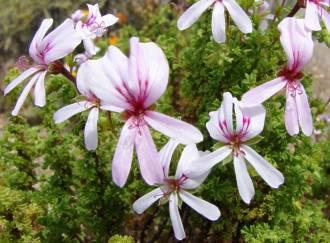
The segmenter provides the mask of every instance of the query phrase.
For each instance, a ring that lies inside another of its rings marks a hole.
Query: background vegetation
[[[100,144],[96,152],[86,152],[83,141],[83,129],[88,114],[78,115],[62,125],[55,125],[51,117],[56,110],[73,101],[77,95],[74,86],[62,76],[49,76],[47,83],[47,106],[42,109],[33,108],[31,100],[27,101],[23,112],[17,117],[11,117],[8,111],[4,116],[9,120],[0,138],[0,242],[155,242],[175,242],[168,214],[168,207],[155,205],[140,216],[133,213],[132,202],[152,189],[142,181],[135,162],[126,187],[121,189],[113,184],[111,178],[111,161],[123,122],[119,116],[113,115],[112,124],[104,113],[99,123]],[[232,162],[214,169],[203,186],[194,193],[217,205],[222,213],[220,220],[213,223],[206,220],[188,207],[183,207],[181,213],[188,237],[186,242],[330,242],[330,201],[329,197],[330,179],[330,142],[323,136],[312,139],[302,135],[291,137],[286,132],[283,119],[285,99],[281,94],[266,102],[267,114],[265,130],[262,135],[264,139],[253,147],[284,174],[286,183],[278,190],[271,190],[252,169],[251,173],[256,189],[256,195],[249,207],[239,198]],[[137,35],[144,41],[155,41],[166,52],[171,68],[170,84],[166,93],[159,102],[156,109],[194,124],[203,132],[205,140],[198,147],[203,150],[216,146],[208,134],[205,127],[209,112],[217,109],[222,99],[223,92],[228,91],[239,97],[250,88],[274,78],[277,72],[287,61],[279,40],[278,23],[288,10],[284,9],[265,33],[257,30],[260,16],[252,15],[255,30],[252,34],[244,35],[234,26],[229,26],[227,44],[218,45],[211,39],[210,12],[206,13],[191,29],[180,33],[176,27],[176,21],[184,6],[179,2],[158,6],[151,1],[139,4],[128,20],[130,24],[121,25],[109,35],[116,38],[116,45],[127,52],[129,36]],[[14,1],[0,15],[2,56],[26,53],[27,43],[43,17],[51,16],[60,22],[84,1]],[[99,1],[105,12],[125,11],[134,6],[132,1]],[[323,101],[314,98],[311,102],[314,118],[323,114],[326,108]],[[11,93],[2,104],[5,110],[14,105],[20,90]],[[16,77],[20,71],[14,68],[7,73],[4,84]],[[166,138],[155,132],[154,137],[159,148],[166,143]],[[316,119],[315,127],[324,133],[327,125],[324,120]],[[310,95],[313,78],[307,74],[303,81]],[[253,0],[244,0],[240,2],[245,9],[254,9]],[[113,38],[98,41],[103,53]],[[328,37],[325,31],[315,37],[324,42]],[[14,34],[10,31],[21,25]],[[118,2],[125,2],[126,6],[120,6]],[[179,157],[176,152],[174,162]]]

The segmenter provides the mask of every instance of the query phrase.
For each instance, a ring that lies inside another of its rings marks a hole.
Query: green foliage
[[[74,86],[61,75],[47,77],[47,106],[42,109],[31,108],[31,100],[27,102],[23,117],[11,118],[0,140],[0,242],[96,242],[173,241],[173,233],[170,225],[167,205],[155,205],[140,216],[133,213],[132,204],[136,199],[152,189],[142,181],[135,159],[126,187],[122,189],[115,186],[111,178],[111,161],[123,122],[119,115],[113,114],[110,121],[107,113],[102,114],[98,126],[100,143],[96,152],[89,152],[84,148],[83,131],[87,113],[77,115],[61,125],[55,125],[52,118],[54,112],[65,105],[75,101],[78,95]],[[290,137],[285,130],[283,118],[285,99],[280,93],[266,103],[267,115],[265,129],[259,142],[251,141],[251,146],[284,174],[286,183],[277,190],[269,188],[253,169],[249,168],[256,190],[256,195],[250,205],[245,205],[240,198],[237,190],[233,165],[229,162],[214,168],[205,183],[194,193],[221,208],[222,217],[218,222],[209,222],[183,204],[181,211],[182,218],[191,242],[200,242],[207,240],[217,242],[330,242],[329,197],[330,145],[328,141],[313,144],[310,138],[301,135]],[[144,25],[140,30],[127,25],[120,30],[118,47],[128,51],[128,37],[138,35],[143,40],[154,40],[165,52],[171,66],[171,77],[168,89],[157,105],[157,110],[192,123],[200,128],[204,135],[204,142],[198,145],[202,151],[218,145],[209,136],[205,127],[209,112],[218,108],[224,92],[228,91],[238,98],[249,89],[274,78],[286,61],[284,52],[279,42],[279,35],[276,22],[264,34],[257,30],[245,36],[234,25],[229,25],[226,44],[218,45],[211,39],[210,10],[189,30],[179,32],[176,26],[179,10],[165,4],[155,12],[149,12],[143,17]],[[322,112],[323,104],[318,100],[311,100],[314,117]],[[158,148],[166,143],[166,138],[155,131],[153,136]],[[9,104],[13,105],[17,95],[16,90],[7,97]],[[303,82],[309,93],[312,79],[307,75]],[[17,69],[9,72],[6,83],[17,75]],[[242,5],[249,8],[254,2],[245,0]],[[321,122],[315,121],[315,126],[323,130]],[[173,158],[175,162],[178,157],[178,151]]]

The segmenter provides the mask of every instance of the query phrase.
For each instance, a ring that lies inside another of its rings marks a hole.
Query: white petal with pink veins
[[[145,107],[149,107],[150,105],[154,104],[165,91],[167,87],[169,76],[169,65],[166,57],[162,50],[153,42],[143,43],[139,42],[139,38],[133,37],[131,40],[131,50],[129,60],[129,76],[130,74],[129,83],[129,87],[131,87],[135,97],[143,97]]]
[[[306,136],[308,136],[312,135],[313,131],[313,121],[311,111],[309,104],[307,95],[305,90],[302,84],[300,84],[301,93],[297,93],[300,91],[297,91],[296,98],[297,111],[299,123],[302,131]]]
[[[96,150],[98,143],[98,137],[97,126],[99,114],[99,108],[95,107],[93,108],[92,108],[89,114],[86,124],[85,123],[84,136],[85,145],[87,149],[87,150],[92,151],[92,150]]]
[[[43,63],[42,62],[42,61],[39,56],[38,58],[39,47],[41,47],[42,41],[45,35],[53,23],[53,19],[49,18],[48,19],[44,19],[41,24],[32,41],[29,48],[29,54],[33,60],[39,64]]]
[[[228,138],[225,136],[227,135],[222,133],[224,132],[220,129],[219,122],[220,122],[219,118],[220,108],[219,110],[212,112],[209,113],[210,119],[206,124],[207,129],[211,137],[216,140],[225,143],[229,142]]]
[[[208,202],[189,193],[185,191],[181,190],[179,193],[180,198],[188,205],[197,212],[208,219],[213,221],[218,220],[221,215],[220,210],[214,205]]]
[[[246,141],[253,138],[258,135],[263,131],[266,114],[266,111],[262,105],[256,105],[258,106],[251,107],[241,108],[245,119],[249,119],[246,132],[244,130],[244,134],[242,138],[242,141]]]
[[[228,133],[232,134],[234,130],[233,127],[233,98],[231,94],[232,93],[227,92],[223,94],[223,101],[220,108],[219,120],[224,127],[225,128],[223,129],[227,131],[227,135]]]
[[[243,157],[239,156],[234,156],[234,166],[236,178],[237,185],[239,192],[240,195],[242,199],[246,204],[250,204],[251,201],[255,194],[253,183],[247,169],[246,164]]]
[[[216,1],[214,5],[214,7],[212,15],[212,30],[213,36],[216,42],[219,43],[224,43],[226,39],[226,26],[225,19],[224,6],[222,2]]]
[[[202,14],[204,12],[217,0],[200,0],[195,3],[186,10],[179,19],[177,23],[177,26],[179,30],[184,30],[188,28],[197,21]]]
[[[52,62],[60,59],[71,53],[82,41],[81,37],[78,32],[74,28],[74,22],[70,19],[66,19],[64,22],[44,38],[43,43],[41,49],[43,49],[45,53],[44,58],[45,64],[49,64]]]
[[[255,169],[257,172],[263,179],[267,184],[273,188],[277,188],[282,184],[284,183],[284,178],[281,172],[279,171],[268,162],[256,152],[248,146],[246,145],[241,145],[241,149],[245,152],[244,156]]]

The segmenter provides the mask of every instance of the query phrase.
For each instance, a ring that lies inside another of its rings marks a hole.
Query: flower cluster
[[[46,104],[45,79],[47,74],[63,74],[74,82],[83,99],[60,109],[54,115],[54,123],[60,123],[81,112],[89,111],[84,131],[84,138],[86,149],[92,151],[97,149],[98,142],[97,125],[100,112],[112,112],[121,113],[124,121],[112,162],[112,178],[115,184],[121,187],[125,185],[130,171],[134,150],[136,153],[141,174],[146,184],[158,187],[133,203],[134,212],[142,213],[157,200],[162,204],[169,202],[169,211],[176,239],[186,238],[179,211],[180,201],[184,202],[200,214],[211,220],[217,220],[221,214],[217,207],[193,195],[188,191],[199,187],[207,177],[214,166],[230,157],[233,161],[239,195],[245,203],[249,204],[254,196],[255,190],[247,168],[247,161],[271,188],[278,188],[284,181],[285,176],[249,146],[263,132],[266,111],[261,104],[282,89],[286,90],[285,126],[290,135],[298,134],[300,130],[309,137],[313,131],[313,120],[306,93],[301,81],[303,77],[302,68],[311,59],[313,52],[312,30],[320,30],[318,15],[322,18],[328,29],[330,25],[330,15],[324,7],[329,6],[323,1],[307,1],[305,20],[289,17],[282,20],[278,27],[280,34],[280,40],[289,61],[278,73],[276,78],[249,91],[239,100],[227,92],[223,94],[223,102],[218,110],[210,113],[210,120],[205,124],[211,137],[224,146],[212,152],[199,152],[196,145],[204,139],[201,132],[194,126],[178,119],[157,112],[155,104],[164,93],[168,85],[170,68],[166,57],[160,46],[152,42],[142,43],[137,36],[130,39],[130,53],[127,57],[121,50],[114,46],[110,46],[102,58],[90,59],[99,51],[93,40],[104,35],[108,27],[116,23],[118,18],[110,14],[102,16],[97,5],[88,5],[88,13],[79,9],[48,35],[46,33],[53,23],[53,19],[45,19],[36,33],[30,45],[29,54],[34,63],[6,87],[4,93],[7,94],[26,79],[30,79],[18,99],[12,115],[17,115],[30,91],[34,86],[35,105],[41,107]],[[177,24],[180,31],[189,28],[209,7],[213,6],[212,21],[212,32],[215,42],[222,43],[226,40],[225,8],[239,29],[246,34],[252,32],[253,28],[250,18],[234,0],[200,0],[191,6],[179,19]],[[69,69],[60,60],[74,51],[82,42],[86,52],[76,56],[77,72],[76,79]],[[185,145],[174,177],[169,176],[170,163],[174,152],[179,144]],[[169,142],[158,152],[151,135],[150,127],[169,137]]]

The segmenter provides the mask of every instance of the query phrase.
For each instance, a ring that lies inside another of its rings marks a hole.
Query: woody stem
[[[305,8],[305,0],[297,0],[297,1],[293,8],[287,16],[288,17],[292,17],[298,12],[300,8]]]

